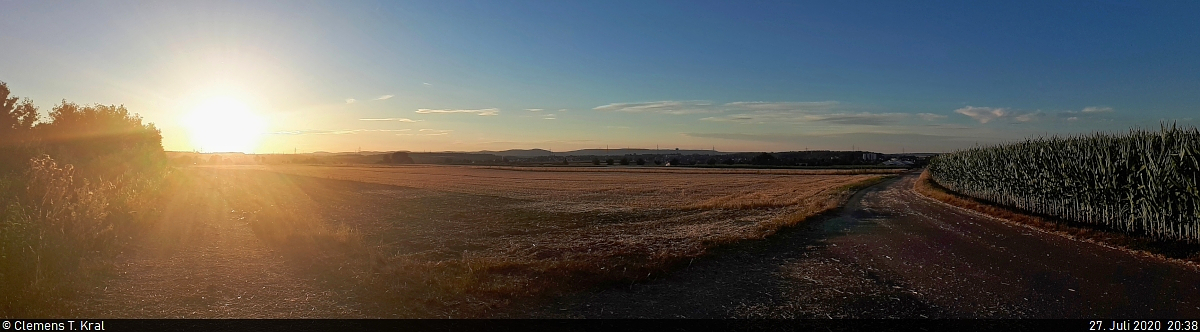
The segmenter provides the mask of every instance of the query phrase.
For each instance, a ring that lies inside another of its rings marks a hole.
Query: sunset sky
[[[162,130],[165,149],[178,151],[235,149],[261,153],[365,150],[462,151],[542,148],[556,151],[610,147],[709,149],[728,151],[779,151],[812,149],[937,152],[1040,135],[1157,128],[1161,120],[1194,125],[1200,107],[1200,2],[1089,1],[1073,3],[948,1],[944,2],[548,1],[301,2],[215,1],[0,1],[0,78],[19,96],[31,98],[45,113],[62,100],[84,104],[122,104]]]

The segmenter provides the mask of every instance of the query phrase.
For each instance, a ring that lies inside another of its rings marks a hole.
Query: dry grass
[[[927,169],[920,175],[914,186],[914,191],[947,204],[1054,233],[1069,238],[1132,251],[1139,254],[1180,261],[1200,268],[1200,246],[1170,241],[1159,241],[1103,229],[1091,225],[1069,222],[1048,216],[1040,215],[1014,208],[1006,207],[955,193],[939,185],[931,179]]]
[[[379,315],[397,317],[486,317],[516,300],[536,298],[612,283],[626,283],[651,278],[701,255],[714,246],[747,239],[756,239],[838,206],[854,189],[884,178],[877,174],[843,175],[782,172],[731,173],[596,171],[549,172],[469,167],[329,167],[291,166],[253,169],[242,167],[202,170],[217,181],[232,210],[244,211],[259,238],[304,260],[325,257],[323,265],[343,269],[342,276],[360,280],[365,294],[379,303]]]
[[[151,188],[157,186],[156,181],[133,178],[119,178],[114,181],[99,180],[90,181],[77,175],[73,165],[61,165],[47,156],[30,159],[30,168],[23,174],[0,177],[0,317],[36,317],[62,314],[68,298],[84,287],[103,279],[103,275],[112,272],[112,260],[143,227],[149,213],[145,210],[153,201]]]

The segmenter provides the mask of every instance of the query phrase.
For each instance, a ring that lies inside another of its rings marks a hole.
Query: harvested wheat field
[[[856,188],[879,181],[891,171],[858,174],[850,171],[727,171],[614,168],[513,169],[442,166],[381,167],[267,166],[241,167],[185,168],[186,185],[210,193],[175,208],[186,210],[207,206],[222,213],[209,215],[234,221],[210,221],[230,225],[227,234],[239,226],[254,233],[254,246],[267,248],[276,254],[262,253],[254,257],[277,257],[287,263],[273,270],[295,272],[305,284],[313,295],[290,300],[308,306],[302,310],[282,310],[262,317],[487,317],[512,304],[538,301],[575,291],[618,283],[630,283],[660,275],[703,254],[712,247],[741,240],[763,238],[779,229],[834,208]],[[228,301],[217,311],[199,304],[185,315],[163,314],[169,317],[214,317],[237,316]],[[266,300],[283,295],[255,294],[255,290],[238,290],[238,295]],[[247,271],[228,278],[262,279]],[[104,316],[129,316],[117,309],[100,313]],[[135,317],[161,316],[141,311]],[[320,307],[337,308],[322,314]],[[170,211],[163,215],[188,215]]]

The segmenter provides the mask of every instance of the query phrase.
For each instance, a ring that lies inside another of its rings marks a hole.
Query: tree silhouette
[[[161,143],[162,139],[159,130],[152,124],[143,124],[141,116],[130,114],[124,106],[100,105],[81,106],[64,100],[49,113],[50,122],[37,124],[33,129],[44,143],[50,155],[64,164],[73,164],[86,173],[112,178],[128,172],[141,172],[160,168],[166,160]]]
[[[757,165],[769,165],[774,163],[778,159],[772,155],[768,153],[764,152],[756,156],[751,159],[751,163]]]
[[[608,158],[606,161],[606,164],[609,165],[614,165],[614,160],[612,158]]]
[[[393,153],[392,153],[385,156],[385,161],[389,163],[402,164],[411,164],[415,162],[408,153],[409,152],[398,151]]]
[[[78,174],[88,177],[116,178],[131,172],[157,171],[166,165],[167,160],[161,144],[161,134],[153,124],[143,124],[140,116],[130,113],[124,106],[104,105],[81,106],[64,100],[50,112],[48,122],[40,122],[37,107],[28,99],[22,99],[12,96],[7,84],[0,82],[0,170],[5,172],[23,168],[34,154],[48,154],[59,164],[71,164]]]
[[[624,157],[623,156],[620,160],[620,164],[623,165],[629,165],[630,162],[628,158]]]
[[[0,142],[7,143],[12,139],[17,139],[21,137],[14,137],[19,134],[29,134],[26,132],[32,128],[34,123],[40,118],[36,108],[30,99],[26,98],[21,99],[15,96],[10,96],[10,90],[5,82],[0,82],[0,135],[0,139],[5,139]]]
[[[641,158],[637,158],[636,160],[636,164],[639,165],[645,165],[646,161],[645,159]]]
[[[32,134],[33,124],[40,118],[37,109],[28,98],[21,99],[15,96],[10,96],[10,91],[6,83],[0,81],[0,174],[23,168],[34,154],[28,145],[33,144],[35,139]]]
[[[600,165],[600,159],[598,157],[594,157],[592,160],[592,164],[595,165]]]

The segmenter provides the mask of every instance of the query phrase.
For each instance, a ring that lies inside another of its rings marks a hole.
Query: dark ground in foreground
[[[1191,319],[1200,316],[1200,272],[1191,266],[1070,239],[993,219],[935,202],[911,191],[917,173],[910,173],[854,194],[843,209],[768,237],[725,246],[667,275],[650,277],[651,281],[612,286],[542,300],[525,299],[486,316],[516,318],[1068,318]],[[390,317],[396,314],[333,269],[313,270],[304,257],[285,257],[258,241],[242,220],[231,218],[209,226],[205,236],[169,255],[136,257],[127,261],[118,276],[79,302],[73,312],[94,317],[283,318]],[[311,193],[334,210],[331,214],[350,221],[385,218],[360,214],[371,206],[396,204],[391,198],[373,194],[383,189],[409,191],[384,186],[308,178],[323,189]]]
[[[1153,257],[1066,238],[950,207],[911,191],[918,172],[858,192],[841,211],[782,232],[769,238],[726,247],[682,270],[646,283],[607,288],[558,299],[547,305],[521,307],[504,315],[508,317],[637,318],[1098,318],[1127,317],[1171,319],[1192,318],[1200,316],[1200,273],[1193,267]]]

